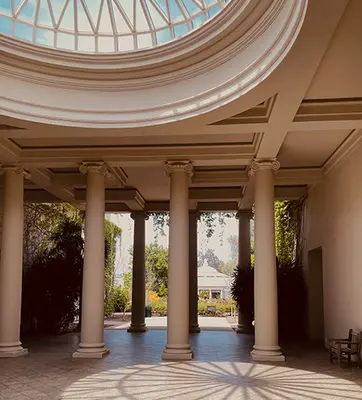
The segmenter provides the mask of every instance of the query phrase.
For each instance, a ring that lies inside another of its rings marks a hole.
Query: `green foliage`
[[[24,237],[23,246],[24,250],[23,255],[23,263],[26,268],[30,266],[37,257],[45,251],[49,249],[51,236],[56,232],[59,227],[59,225],[65,218],[69,218],[69,220],[80,220],[82,216],[81,212],[73,206],[67,203],[24,203]]]
[[[129,289],[126,287],[114,287],[113,291],[114,299],[114,304],[115,312],[125,312],[130,311],[131,307],[130,294]]]
[[[160,298],[158,301],[150,302],[151,309],[153,314],[156,314],[160,316],[166,316],[167,314],[167,299],[165,298]]]
[[[168,293],[168,290],[164,282],[161,282],[160,286],[159,287],[158,295],[161,297],[167,297]]]
[[[116,297],[114,291],[114,277],[115,263],[116,251],[117,239],[120,238],[122,231],[118,226],[107,219],[105,219],[105,273],[104,277],[105,281],[105,299],[104,308],[105,316],[108,317],[112,315],[115,309],[115,305]]]
[[[290,263],[294,261],[298,263],[301,255],[301,245],[302,247],[301,236],[302,212],[304,203],[304,199],[288,201],[275,201],[275,225],[276,253],[280,263]]]
[[[230,315],[232,306],[232,301],[230,301],[222,299],[216,299],[218,300],[212,299],[214,300],[200,300],[198,303],[198,313],[201,315],[212,315],[221,316]],[[208,311],[208,306],[215,306],[216,308],[216,313]]]
[[[30,267],[26,269],[23,281],[22,324],[23,331],[27,332],[47,334],[62,333],[68,331],[78,312],[79,301],[82,281],[83,255],[82,223],[79,218],[71,219],[64,214],[48,241],[48,248],[44,247],[38,251]]]
[[[200,299],[208,299],[210,294],[209,295],[209,291],[205,290],[201,290],[203,291],[200,291],[199,296]]]
[[[168,249],[164,248],[164,247],[157,244],[146,245],[145,255],[146,275],[146,285],[148,290],[155,291],[160,297],[167,296],[168,274]]]
[[[246,319],[251,321],[254,311],[254,269],[250,264],[245,266],[237,266],[237,267],[233,275],[233,279],[231,285],[231,295],[237,306],[239,311],[243,314]]]

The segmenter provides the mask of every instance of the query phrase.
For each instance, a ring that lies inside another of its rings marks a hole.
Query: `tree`
[[[145,255],[146,273],[146,277],[148,289],[157,292],[159,296],[163,296],[167,294],[168,280],[168,250],[162,246],[152,243],[154,244],[146,245]]]
[[[31,331],[39,333],[62,333],[67,331],[79,311],[79,301],[82,282],[83,254],[82,221],[78,219],[72,220],[66,216],[59,223],[48,243],[48,248],[45,247],[38,251],[31,266],[25,271],[23,285],[22,329],[26,331]]]

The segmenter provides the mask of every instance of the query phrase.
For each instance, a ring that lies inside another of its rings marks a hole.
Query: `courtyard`
[[[83,359],[72,359],[71,355],[77,347],[79,340],[78,334],[72,334],[25,342],[25,346],[31,348],[30,356],[2,360],[0,366],[0,399],[24,400],[31,399],[67,400],[90,399],[108,400],[123,399],[216,399],[275,400],[350,400],[362,398],[362,371],[355,368],[341,368],[338,364],[330,365],[325,350],[301,347],[285,348],[286,363],[256,363],[250,361],[250,353],[253,343],[253,336],[235,334],[232,330],[204,331],[190,338],[194,354],[194,360],[189,362],[161,362],[161,354],[166,338],[166,329],[151,329],[145,334],[136,333],[132,334],[123,329],[105,329],[105,342],[111,351],[109,356],[99,360]]]

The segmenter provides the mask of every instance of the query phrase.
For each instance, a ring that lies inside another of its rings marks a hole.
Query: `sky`
[[[207,226],[202,222],[198,222],[198,250],[204,253],[209,248],[214,250],[216,256],[221,260],[225,262],[229,262],[230,248],[227,240],[229,236],[238,234],[238,221],[234,218],[225,218],[225,225],[221,227],[218,223],[215,231],[211,238],[206,237]],[[107,216],[111,221],[119,226],[122,230],[122,234],[120,248],[120,253],[117,254],[115,267],[117,280],[118,282],[126,271],[130,270],[130,260],[129,250],[133,245],[133,225],[134,221],[131,219],[130,214],[108,214]],[[168,226],[165,227],[165,236],[155,234],[153,226],[153,220],[151,217],[146,223],[146,244],[157,243],[162,246],[168,248]]]

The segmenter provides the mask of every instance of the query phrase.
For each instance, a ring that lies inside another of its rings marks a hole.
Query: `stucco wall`
[[[345,336],[349,328],[362,329],[362,303],[361,299],[362,291],[362,144],[352,154],[337,167],[330,171],[323,182],[310,191],[307,202],[305,231],[306,241],[306,253],[322,245],[323,254],[323,276],[325,337]],[[313,309],[312,303],[309,310]]]

